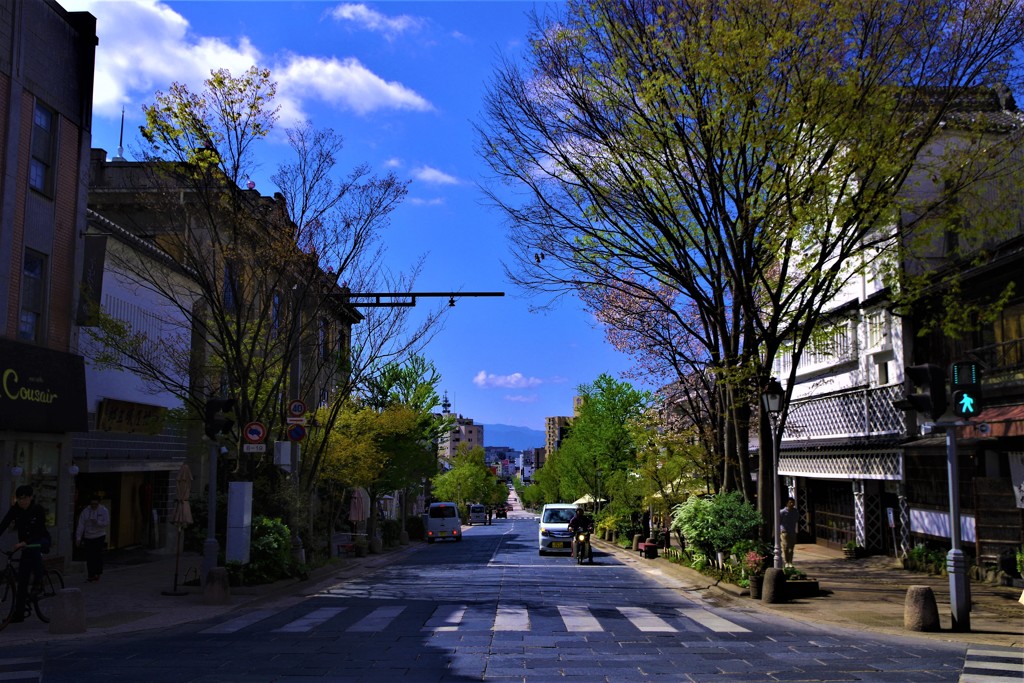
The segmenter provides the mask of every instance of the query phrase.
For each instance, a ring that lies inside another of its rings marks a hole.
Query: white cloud
[[[445,199],[438,197],[428,199],[416,197],[410,197],[408,200],[409,203],[416,206],[440,206],[445,204]]]
[[[271,69],[272,77],[278,84],[278,103],[282,124],[291,125],[307,117],[304,112],[306,103],[315,99],[337,108],[350,110],[362,115],[379,110],[431,111],[431,103],[413,90],[396,81],[389,81],[374,73],[353,57],[343,58],[294,54],[266,55],[244,35],[229,41],[222,38],[194,34],[186,18],[158,0],[127,0],[116,2],[93,0],[60,0],[67,11],[89,11],[97,17],[97,30],[100,41],[96,51],[94,114],[110,118],[119,116],[123,106],[131,118],[139,116],[141,104],[152,102],[156,90],[166,91],[173,82],[183,83],[194,91],[199,90],[214,65],[238,76],[254,65]]]
[[[476,385],[485,388],[503,388],[518,389],[534,387],[544,383],[541,379],[531,377],[527,377],[518,372],[507,375],[499,375],[489,374],[482,370],[471,380]]]
[[[530,395],[507,395],[503,397],[506,401],[521,403],[536,403],[539,397],[535,394]]]
[[[394,39],[397,35],[406,31],[419,29],[425,23],[421,19],[408,15],[388,16],[369,8],[365,4],[346,3],[335,8],[330,14],[334,19],[351,22],[365,29],[383,34],[389,41]]]
[[[342,59],[333,58],[327,59],[296,55],[291,55],[283,64],[271,70],[278,83],[278,94],[293,104],[299,110],[303,99],[315,97],[331,105],[364,114],[381,109],[429,111],[433,106],[419,94],[395,81],[386,81],[368,69],[357,59],[353,57]],[[282,119],[289,120],[291,112],[286,112],[282,105]]]
[[[136,0],[132,2],[99,2],[91,0],[61,0],[61,5],[69,11],[89,11],[97,17],[97,30],[100,41],[96,51],[94,99],[94,113],[105,116],[119,116],[122,106],[138,111],[140,101],[150,102],[156,90],[167,90],[174,81],[197,87],[209,76],[212,64],[238,75],[254,64],[261,64],[264,55],[243,36],[234,45],[218,38],[190,35],[188,20],[157,0]]]
[[[399,168],[403,165],[400,159],[396,157],[393,157],[388,159],[384,162],[384,166],[390,168]]]
[[[413,170],[413,177],[417,180],[432,184],[450,185],[459,184],[460,182],[457,178],[446,173],[438,169],[428,166],[422,166]]]

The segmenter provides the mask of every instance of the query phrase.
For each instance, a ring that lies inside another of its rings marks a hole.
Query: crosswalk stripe
[[[591,615],[587,607],[579,606],[558,606],[558,610],[565,626],[568,631],[573,632],[594,632],[603,630],[598,620]]]
[[[423,630],[446,631],[454,631],[458,629],[464,617],[467,607],[466,605],[440,605],[434,611],[432,615],[424,625]]]
[[[733,623],[706,610],[702,609],[678,608],[678,612],[684,616],[709,629],[716,632],[731,633],[736,633],[749,632],[749,630]]]
[[[337,615],[345,610],[345,606],[340,608],[319,608],[301,618],[297,619],[273,631],[279,633],[292,633],[307,632]]]
[[[378,608],[362,619],[354,624],[347,630],[350,632],[378,632],[383,630],[406,608],[403,606],[387,606]]]
[[[234,633],[248,626],[264,619],[276,613],[276,611],[268,609],[257,610],[203,630],[199,633],[206,634],[227,634]]]
[[[621,613],[642,632],[677,632],[677,629],[661,618],[653,614],[650,610],[640,607],[617,607],[617,610]]]
[[[515,606],[499,605],[494,622],[493,630],[498,631],[526,631],[530,630],[530,621],[527,609],[523,606]]]
[[[979,661],[973,662],[969,661],[965,663],[965,669],[970,668],[992,670],[998,671],[1002,670],[1020,672],[1022,671],[1020,663],[1009,663],[989,661]]]
[[[1021,672],[1024,668],[1024,651],[969,648],[966,654],[963,672],[959,679],[959,683],[1020,683],[1024,678]],[[996,673],[1002,671],[1012,672],[1008,675]],[[975,673],[980,670],[989,673]]]

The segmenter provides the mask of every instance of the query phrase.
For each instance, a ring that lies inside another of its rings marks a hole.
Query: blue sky
[[[508,252],[504,217],[486,203],[479,186],[489,172],[477,154],[473,124],[481,122],[483,92],[501,55],[517,58],[525,47],[531,3],[505,1],[387,2],[383,3],[116,0],[112,1],[58,0],[69,11],[87,10],[97,17],[98,46],[92,144],[113,155],[117,149],[122,107],[125,112],[125,156],[130,160],[143,105],[176,80],[198,90],[212,68],[226,68],[237,75],[253,64],[270,68],[277,83],[282,118],[278,133],[261,148],[262,174],[252,177],[265,195],[275,191],[268,178],[289,150],[283,142],[283,127],[302,119],[343,134],[346,144],[342,170],[364,162],[380,173],[390,170],[412,181],[408,197],[395,214],[386,237],[389,268],[399,272],[421,256],[427,258],[416,291],[504,291],[506,297],[461,299],[425,352],[440,371],[454,411],[483,424],[501,423],[543,429],[545,416],[571,414],[575,388],[604,372],[618,378],[630,360],[606,343],[600,326],[573,300],[563,300],[553,312],[533,313],[530,306],[547,302],[526,297],[505,280],[501,263]]]

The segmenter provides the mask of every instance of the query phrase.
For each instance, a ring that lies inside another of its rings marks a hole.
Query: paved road
[[[581,681],[893,681],[1020,681],[1016,671],[986,679],[962,675],[971,658],[999,659],[964,644],[869,635],[854,630],[827,629],[741,607],[726,609],[666,587],[629,568],[610,555],[597,554],[595,566],[577,566],[565,557],[537,555],[536,521],[518,516],[467,530],[463,541],[431,544],[369,575],[325,587],[308,598],[283,604],[259,606],[165,629],[98,639],[27,645],[17,656],[0,659],[0,679],[76,683],[122,681],[172,682],[413,681],[523,681],[534,683],[575,678]]]

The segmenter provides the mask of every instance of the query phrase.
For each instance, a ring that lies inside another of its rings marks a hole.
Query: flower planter
[[[760,600],[762,596],[764,577],[762,574],[749,576],[749,592],[751,598]]]
[[[845,559],[850,560],[857,559],[858,556],[856,548],[847,548],[843,547],[843,552]]]

